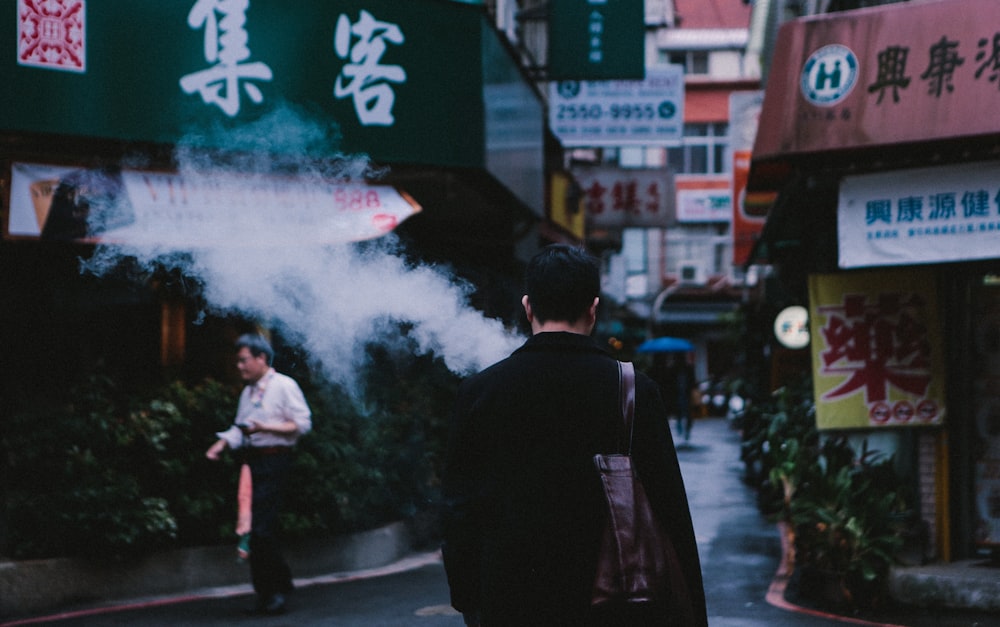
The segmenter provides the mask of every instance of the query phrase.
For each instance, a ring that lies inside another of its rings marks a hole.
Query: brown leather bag
[[[600,475],[608,508],[608,518],[602,540],[592,593],[592,606],[619,603],[660,603],[671,617],[671,625],[694,625],[694,615],[686,584],[675,549],[663,526],[656,520],[646,493],[633,468],[631,454],[635,393],[634,365],[625,361],[620,364],[621,398],[623,434],[618,453],[594,455],[594,462]]]

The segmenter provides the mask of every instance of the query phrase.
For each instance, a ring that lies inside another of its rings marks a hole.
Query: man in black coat
[[[528,264],[523,305],[534,335],[506,359],[465,380],[459,389],[444,480],[444,557],[452,604],[471,625],[494,626],[671,625],[665,609],[648,606],[635,613],[623,608],[597,613],[589,605],[606,509],[599,479],[592,460],[596,453],[614,452],[620,423],[618,363],[590,337],[596,318],[600,281],[596,259],[575,248],[555,244],[544,249]],[[702,575],[687,499],[664,407],[656,383],[637,372],[633,459],[656,514],[670,533],[680,559],[698,625],[707,625]]]

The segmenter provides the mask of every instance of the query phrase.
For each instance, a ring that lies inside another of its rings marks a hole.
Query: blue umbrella
[[[694,350],[694,346],[688,341],[682,338],[670,337],[660,337],[654,339],[648,340],[639,345],[636,352],[643,353],[685,352],[690,352]]]

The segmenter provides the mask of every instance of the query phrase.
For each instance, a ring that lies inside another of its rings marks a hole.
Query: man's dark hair
[[[274,351],[269,342],[262,336],[258,334],[243,334],[237,340],[235,344],[237,352],[243,348],[248,348],[250,352],[254,357],[258,357],[263,353],[266,357],[266,363],[271,366],[274,356]]]
[[[531,259],[525,271],[525,289],[534,315],[540,322],[555,321],[575,322],[584,316],[596,297],[600,295],[600,273],[597,259],[582,249],[562,244],[553,244],[544,248]]]

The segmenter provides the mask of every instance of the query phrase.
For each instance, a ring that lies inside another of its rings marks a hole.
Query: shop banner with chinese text
[[[548,32],[548,77],[554,80],[590,80],[643,79],[645,66],[644,30],[644,3],[640,0],[617,0],[613,2],[589,0],[550,0],[547,4]]]
[[[839,266],[846,268],[872,266],[903,265],[996,258],[998,254],[997,241],[1000,236],[1000,162],[982,162],[845,177],[840,187],[838,206]]]
[[[789,20],[781,26],[774,49],[782,51],[773,57],[754,152],[754,161],[805,153],[880,146],[996,134],[1000,127],[996,116],[983,113],[994,109],[1000,101],[997,83],[1000,78],[1000,4],[995,0],[952,0],[898,3]]]
[[[817,428],[822,429],[913,427],[943,424],[946,416],[945,397],[945,360],[934,276],[929,270],[881,270],[857,272],[811,275],[809,281],[810,303],[810,329]]]
[[[137,2],[130,0],[16,0],[17,12],[8,6],[0,36],[0,50],[11,51],[0,59],[0,130],[177,144],[182,141],[233,150],[232,137],[217,130],[252,129],[258,134],[294,132],[286,126],[264,131],[259,127],[270,119],[288,122],[288,111],[308,118],[310,134],[329,129],[330,139],[321,155],[364,153],[381,162],[427,163],[450,166],[484,165],[484,87],[491,82],[483,73],[514,64],[513,58],[483,60],[483,40],[493,36],[480,5],[428,0],[320,0],[228,2],[197,0]],[[545,120],[540,100],[534,96],[538,126]]]
[[[617,229],[631,227],[665,228],[675,223],[675,193],[673,176],[666,170],[655,169],[645,170],[604,167],[574,169],[573,173],[582,190],[588,228]]]

